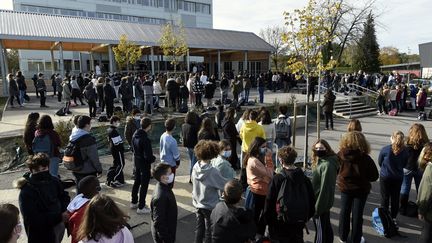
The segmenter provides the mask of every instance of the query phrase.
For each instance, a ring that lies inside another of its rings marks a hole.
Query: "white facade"
[[[150,24],[163,24],[169,22],[177,24],[181,23],[186,27],[213,28],[213,7],[212,0],[190,0],[186,1],[182,0],[1,0],[2,1],[13,1],[13,10],[20,11],[62,15],[105,19],[109,19]],[[38,72],[51,73],[51,59],[49,51],[42,51],[22,50],[19,52],[20,60],[20,68],[26,76]],[[88,54],[81,54],[82,67],[80,71],[80,55],[76,52],[64,52],[65,65],[65,69],[73,72],[88,71],[89,67],[88,63],[90,58]],[[100,56],[96,55],[93,59],[98,63],[107,63],[107,55]],[[53,53],[57,62],[58,57],[58,53]],[[147,60],[147,57],[143,57],[143,61]]]

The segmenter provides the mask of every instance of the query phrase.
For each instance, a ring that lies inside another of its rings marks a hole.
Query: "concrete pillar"
[[[95,72],[94,57],[93,52],[90,52],[90,70],[94,72]]]
[[[2,75],[1,78],[2,78],[3,92],[3,96],[8,96],[8,84],[6,80],[7,75],[6,64],[7,61],[3,51],[1,51],[0,56],[0,67]],[[0,42],[0,50],[3,50],[3,47],[1,39]]]
[[[271,53],[269,53],[268,62],[268,70],[271,70],[271,64],[272,62],[271,57]]]
[[[157,72],[160,73],[160,55],[157,55]]]
[[[64,77],[65,77],[64,63],[63,48],[62,43],[59,43],[59,52],[60,66],[59,68],[61,76]]]
[[[209,69],[207,75],[209,77],[211,76],[213,72],[213,67],[212,56],[210,53],[209,58]]]
[[[114,73],[115,71],[115,64],[114,55],[112,47],[112,45],[109,45],[108,47],[109,63],[109,72]]]
[[[217,58],[218,74],[218,80],[222,79],[221,78],[221,52],[219,49],[217,52]]]
[[[154,55],[154,47],[152,46],[150,50],[151,52],[151,70],[153,76],[155,74],[155,70]]]
[[[82,54],[83,53],[79,52],[79,65],[80,73],[83,73],[83,59]]]
[[[248,71],[248,53],[246,50],[244,53],[244,61],[243,68],[243,72],[246,71]]]
[[[102,62],[102,53],[99,53],[99,62],[98,60],[99,67],[100,67],[102,72],[104,72]]]
[[[54,54],[54,50],[50,50],[51,60],[51,66],[52,74],[54,74],[56,70],[55,69],[55,63]]]
[[[189,48],[187,51],[186,60],[187,71],[189,74],[190,70],[190,57]]]
[[[9,70],[7,58],[7,50],[5,49],[3,49],[4,57],[5,61],[4,64],[6,72],[9,73]],[[11,71],[12,73],[12,70]]]

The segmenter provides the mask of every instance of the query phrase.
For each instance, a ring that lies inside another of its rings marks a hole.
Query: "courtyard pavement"
[[[194,211],[191,198],[192,188],[188,182],[189,178],[189,165],[186,150],[181,148],[181,162],[176,179],[174,189],[179,209],[177,233],[177,242],[182,243],[193,242],[195,222]],[[371,145],[371,155],[373,159],[377,160],[380,149],[390,143],[390,136],[393,131],[400,130],[406,134],[410,126],[417,121],[416,114],[412,113],[402,113],[399,117],[380,116],[361,118],[364,133]],[[390,240],[379,236],[373,229],[371,225],[371,214],[374,208],[380,204],[379,182],[374,182],[364,213],[364,236],[367,242],[417,242],[421,229],[421,222],[417,219],[397,216],[401,234],[405,237],[396,237]],[[137,242],[152,242],[149,227],[150,220],[149,215],[137,215],[134,211],[129,209],[131,187],[133,182],[131,178],[132,166],[131,153],[126,153],[126,161],[125,176],[128,180],[125,187],[118,189],[113,189],[102,185],[102,192],[112,197],[130,217],[130,225],[134,228],[132,232]],[[29,104],[24,108],[7,109],[0,124],[0,137],[9,134],[22,134],[24,118],[29,112],[40,110],[38,105]],[[18,206],[18,197],[19,191],[13,188],[12,182],[23,174],[25,170],[0,174],[0,203],[10,202]],[[347,119],[335,118],[335,130],[325,130],[321,132],[321,138],[326,139],[335,151],[338,151],[338,145],[341,135],[346,131]],[[336,189],[335,204],[331,211],[331,221],[335,235],[335,242],[338,242],[337,234],[338,218],[340,207],[340,194]],[[290,99],[288,94],[266,92],[266,102],[272,103],[276,97],[280,102]],[[297,129],[296,147],[300,156],[303,154],[304,140],[304,129]],[[316,123],[310,122],[308,135],[309,141],[309,147],[317,139]],[[305,236],[305,242],[313,242],[314,232],[314,226],[309,222],[308,227],[311,234]],[[113,161],[110,156],[105,156],[101,158],[105,172]],[[146,202],[148,203],[154,188],[155,181],[152,179]],[[61,175],[65,178],[73,178],[68,170],[61,169]],[[81,107],[72,110],[78,113],[87,114],[87,108]],[[432,122],[422,122],[429,134],[432,127]],[[53,107],[42,111],[52,115],[58,109]],[[48,98],[48,106],[55,103],[54,98]],[[415,190],[411,191],[411,200],[415,200]],[[304,95],[297,95],[299,101],[305,100]],[[26,242],[25,233],[19,242]],[[71,198],[75,195],[74,190],[70,190]],[[65,237],[63,242],[70,242],[70,238]],[[155,156],[159,157],[159,151],[155,149]],[[100,180],[104,183],[104,177]]]

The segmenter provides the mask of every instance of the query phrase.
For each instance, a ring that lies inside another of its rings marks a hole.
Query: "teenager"
[[[253,196],[254,208],[254,219],[257,226],[257,239],[260,239],[264,234],[265,229],[266,225],[263,217],[261,217],[262,213],[264,209],[265,199],[268,192],[269,185],[273,176],[274,168],[271,157],[271,151],[267,149],[266,140],[260,137],[256,137],[252,142],[248,149],[248,151],[245,155],[243,163],[243,167],[246,168],[247,182],[251,191]]]
[[[101,104],[99,105],[105,105],[106,107],[106,114],[108,118],[111,118],[112,114],[113,116],[114,108],[114,101],[117,97],[116,91],[111,85],[109,79],[105,80],[105,86],[103,86],[103,101],[105,101]],[[98,94],[99,96],[99,92],[98,90]]]
[[[64,110],[65,114],[69,114],[70,113],[70,109],[72,94],[72,92],[70,84],[68,78],[64,78],[63,82],[62,83],[62,88],[63,92],[62,93],[65,104]]]
[[[242,141],[241,148],[241,160],[245,160],[244,159],[243,155],[249,152],[250,150],[250,146],[254,140],[258,137],[263,139],[265,141],[266,137],[265,132],[263,127],[256,122],[256,121],[258,117],[258,113],[255,111],[251,111],[249,115],[248,119],[242,126],[239,133],[240,137]]]
[[[228,140],[223,140],[218,143],[219,149],[219,153],[217,157],[211,161],[212,166],[218,170],[220,170],[219,171],[223,177],[229,180],[233,179],[236,175],[236,173],[232,167],[228,160],[231,157],[232,151],[230,143]]]
[[[402,184],[400,194],[400,211],[401,215],[406,215],[407,206],[408,204],[411,186],[413,180],[414,180],[416,189],[418,190],[420,182],[422,178],[422,172],[419,168],[418,163],[419,156],[425,144],[429,143],[429,139],[424,126],[418,123],[414,123],[410,128],[407,136],[406,143],[406,147],[409,153],[409,157],[406,165],[403,170],[404,172]]]
[[[78,231],[78,239],[81,240],[80,243],[93,243],[102,242],[125,243],[133,243],[134,241],[132,234],[126,226],[128,218],[119,208],[115,202],[109,197],[101,194],[96,196],[90,201],[83,217],[83,222]]]
[[[57,177],[53,177],[49,172],[49,168],[50,158],[45,154],[39,153],[28,158],[26,164],[30,172],[25,173],[23,177],[16,182],[16,187],[20,189],[19,198],[19,203],[24,222],[24,226],[29,243],[38,243],[42,242],[53,243],[60,243],[64,237],[65,225],[69,217],[66,208],[70,200],[67,192],[63,190],[61,182]]]
[[[234,169],[238,169],[240,168],[238,155],[237,154],[237,140],[240,144],[241,141],[239,137],[239,134],[235,126],[234,120],[235,118],[235,112],[234,108],[228,108],[225,114],[225,116],[222,122],[222,125],[223,137],[230,142],[230,146],[232,151],[231,155],[228,159]]]
[[[124,132],[124,136],[130,147],[133,149],[132,138],[134,134],[141,126],[140,124],[141,120],[141,113],[139,109],[135,108],[136,109],[133,109],[131,116],[127,116],[126,121],[125,129]]]
[[[28,154],[33,155],[34,154],[32,148],[33,142],[37,128],[37,124],[40,116],[40,114],[36,112],[33,112],[28,115],[24,130],[23,137],[23,141]]]
[[[71,236],[71,243],[77,243],[78,241],[77,236],[79,227],[83,222],[83,217],[86,210],[90,201],[94,196],[98,195],[101,189],[98,179],[94,176],[87,176],[81,180],[78,186],[80,193],[74,197],[67,207],[67,210],[69,214],[68,224],[67,222],[68,231]]]
[[[338,187],[341,192],[341,209],[339,217],[339,237],[341,242],[349,242],[358,243],[364,241],[363,234],[363,213],[367,198],[371,189],[371,182],[378,180],[378,172],[374,160],[369,156],[370,150],[370,146],[365,137],[361,132],[355,131],[344,134],[340,141],[338,156],[341,164],[337,180]],[[352,213],[352,230],[350,239],[348,239],[351,223],[350,218]]]
[[[176,234],[178,210],[175,196],[169,184],[173,183],[174,176],[169,165],[160,163],[156,166],[152,172],[153,177],[158,181],[155,187],[151,202],[151,230],[153,239],[155,243],[174,243],[176,239]]]
[[[399,209],[399,200],[401,187],[403,179],[403,169],[406,165],[409,158],[409,154],[407,149],[405,148],[404,139],[404,134],[400,131],[395,131],[390,138],[391,144],[384,147],[381,151],[378,158],[378,163],[381,168],[380,173],[381,207],[387,209],[391,214],[393,220],[396,224],[396,217],[398,213]],[[391,203],[391,210],[389,210],[389,203]]]
[[[267,195],[265,198],[265,203],[264,216],[268,224],[270,238],[276,242],[293,242],[298,243],[303,242],[303,231],[305,224],[314,214],[314,192],[310,181],[304,174],[303,170],[293,165],[297,157],[297,153],[292,147],[285,146],[278,150],[278,158],[281,162],[282,167],[282,171],[274,176],[271,180]],[[291,207],[291,210],[287,210],[284,214],[280,207],[279,192],[284,184],[285,184],[284,198],[291,198],[292,205],[286,205],[286,207]],[[288,219],[296,217],[295,213],[300,212],[301,209],[303,220],[296,220],[293,222]],[[299,199],[287,196],[292,193],[297,193],[298,198]],[[294,192],[289,190],[291,188],[300,188]]]
[[[423,150],[420,156],[420,160],[419,164],[420,168],[424,171],[423,177],[421,181],[418,193],[417,201],[418,207],[419,217],[423,222],[423,227],[419,243],[427,243],[432,242],[432,209],[431,205],[432,199],[432,144],[429,143],[425,145]]]
[[[36,91],[40,96],[40,107],[43,108],[48,108],[48,106],[46,106],[46,85],[44,80],[44,76],[43,73],[39,73],[37,77],[38,77],[36,83]]]
[[[180,164],[180,154],[178,148],[177,142],[173,136],[172,135],[173,132],[176,126],[176,122],[174,119],[170,118],[164,123],[166,131],[161,135],[160,140],[160,159],[162,163],[165,163],[170,165],[173,173],[176,174],[176,170]],[[173,183],[169,185],[172,187],[174,185],[174,181]]]
[[[136,131],[133,136],[132,141],[133,150],[134,156],[135,174],[135,178],[132,190],[132,196],[131,209],[137,209],[137,214],[141,214],[150,213],[150,208],[145,204],[145,200],[146,196],[151,175],[151,165],[156,159],[153,153],[151,142],[147,135],[152,128],[152,121],[148,118],[143,118],[141,121],[141,128]]]
[[[107,174],[107,185],[114,188],[121,187],[125,184],[125,181],[123,171],[125,165],[124,154],[124,143],[122,138],[118,130],[121,124],[120,118],[116,116],[112,116],[110,119],[110,125],[107,131],[107,135],[109,142],[110,151],[113,158],[113,165],[110,169]]]
[[[339,168],[339,162],[338,158],[326,140],[320,139],[312,146],[312,184],[314,191],[316,201],[315,202],[315,209],[314,222],[316,230],[316,233],[314,242],[319,243],[332,243],[334,238],[332,227],[330,220],[330,210],[333,206],[334,200],[336,179]]]
[[[219,148],[217,143],[209,140],[201,140],[195,147],[194,151],[197,157],[198,161],[193,168],[192,175],[192,183],[193,187],[192,194],[192,203],[197,210],[196,213],[196,220],[195,243],[203,243],[201,242],[210,243],[211,241],[211,227],[210,216],[212,211],[219,201],[219,191],[223,190],[225,184],[227,180],[223,177],[217,169],[211,166],[211,160],[217,156],[219,152]]]
[[[198,132],[198,140],[207,140],[218,141],[220,140],[217,129],[214,126],[214,125],[213,121],[209,118],[205,118],[202,122],[200,130]]]
[[[90,82],[86,87],[85,85],[84,96],[87,101],[89,108],[89,115],[90,117],[95,118],[96,116],[96,111],[97,107],[96,102],[97,96],[96,91],[93,85],[94,84]]]
[[[7,76],[7,80],[9,87],[9,99],[11,107],[14,108],[14,104],[13,103],[15,97],[17,101],[17,102],[20,107],[23,107],[22,103],[19,97],[19,91],[17,83],[13,76],[13,74],[9,73]]]
[[[256,227],[253,219],[253,215],[252,211],[239,206],[243,191],[241,183],[237,180],[230,180],[225,184],[223,192],[223,201],[218,203],[212,212],[210,217],[211,221],[212,243],[228,243],[249,242],[255,238]]]
[[[23,226],[20,220],[19,213],[19,209],[13,204],[6,203],[4,204],[0,204],[0,218],[2,219],[0,222],[0,242],[9,243],[17,243],[17,241],[20,237],[23,232]]]
[[[326,127],[327,131],[329,128],[329,121],[330,123],[330,129],[333,130],[333,113],[334,105],[336,98],[336,97],[333,93],[332,89],[330,87],[330,90],[329,88],[324,96],[324,100],[322,106],[323,111],[325,115]]]
[[[182,134],[183,146],[187,148],[188,153],[190,161],[189,173],[190,177],[189,183],[191,183],[191,177],[192,169],[196,162],[196,158],[193,150],[195,146],[198,142],[198,128],[199,130],[198,121],[199,123],[198,115],[194,112],[191,111],[186,114],[185,118],[184,123],[182,126]]]
[[[360,121],[356,119],[351,119],[349,122],[348,126],[347,127],[347,132],[351,132],[355,131],[362,132],[362,127]]]

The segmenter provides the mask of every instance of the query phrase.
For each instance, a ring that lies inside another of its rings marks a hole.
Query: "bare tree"
[[[271,59],[275,67],[276,71],[279,71],[279,64],[283,62],[280,58],[287,55],[288,47],[288,46],[283,40],[283,36],[286,32],[286,28],[279,26],[268,26],[267,28],[263,29],[260,30],[259,35],[262,38],[274,48],[274,51],[271,56]]]

